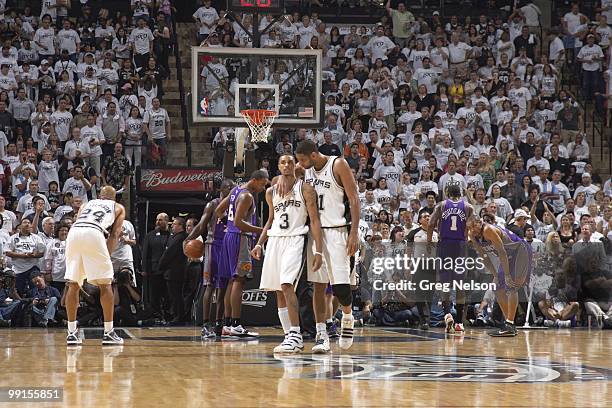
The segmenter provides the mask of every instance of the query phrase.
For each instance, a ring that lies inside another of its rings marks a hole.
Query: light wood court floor
[[[88,407],[275,407],[326,407],[359,406],[366,407],[447,406],[562,407],[612,407],[612,336],[607,331],[571,330],[521,331],[517,338],[490,338],[485,331],[468,329],[465,336],[446,336],[439,330],[422,331],[407,329],[385,330],[374,328],[358,329],[355,343],[348,353],[342,353],[334,343],[332,355],[311,355],[312,342],[308,342],[304,353],[296,356],[274,357],[270,350],[281,341],[278,329],[262,328],[260,340],[200,341],[198,328],[127,329],[125,346],[103,348],[95,333],[87,330],[83,347],[66,349],[64,330],[19,329],[1,330],[0,387],[63,387],[63,402],[45,403],[0,403],[9,407],[43,406]]]

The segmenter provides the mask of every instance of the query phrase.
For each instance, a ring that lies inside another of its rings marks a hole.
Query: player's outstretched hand
[[[320,269],[322,265],[322,255],[318,254],[316,254],[313,261],[313,271],[316,271]]]
[[[352,256],[357,252],[359,245],[358,235],[355,233],[350,233],[348,237],[347,248],[347,254],[348,256]]]
[[[250,252],[251,257],[257,260],[261,260],[262,251],[262,247],[260,245],[256,245]]]

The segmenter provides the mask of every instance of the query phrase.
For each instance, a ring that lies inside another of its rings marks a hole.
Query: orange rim
[[[276,117],[277,112],[273,110],[257,109],[248,109],[246,110],[242,110],[241,113],[243,116],[247,117],[250,122],[256,125],[260,125],[264,123],[264,119],[272,117]]]

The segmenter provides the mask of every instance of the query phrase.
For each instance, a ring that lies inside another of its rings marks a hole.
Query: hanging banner
[[[219,169],[176,168],[166,168],[164,169],[141,169],[138,175],[137,189],[139,194],[158,193],[215,193],[215,181],[221,180],[222,174]]]

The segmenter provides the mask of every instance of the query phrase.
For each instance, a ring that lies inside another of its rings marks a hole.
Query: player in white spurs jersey
[[[67,281],[66,306],[68,318],[68,328],[67,345],[78,345],[82,343],[77,330],[76,321],[80,287],[85,279],[91,284],[98,286],[100,290],[100,301],[102,305],[104,318],[104,334],[102,344],[122,344],[123,340],[114,332],[113,327],[114,297],[111,285],[114,274],[110,256],[117,244],[125,217],[125,210],[123,206],[115,202],[116,192],[112,186],[106,186],[101,189],[100,199],[92,200],[80,208],[76,221],[70,230],[66,242],[66,272],[65,277]]]
[[[322,235],[317,208],[317,196],[314,188],[295,177],[295,159],[289,155],[284,155],[279,158],[278,167],[281,175],[277,180],[277,184],[267,189],[266,198],[270,210],[268,220],[257,243],[251,252],[253,258],[260,260],[262,253],[262,245],[268,240],[260,284],[261,289],[276,291],[279,318],[285,333],[285,339],[280,345],[274,348],[274,353],[299,353],[304,349],[299,322],[298,300],[295,291],[301,275],[306,265],[306,246],[308,241],[306,235],[309,230],[315,242],[313,268],[318,270],[322,264]],[[279,194],[279,189],[286,191],[285,195]]]
[[[352,303],[350,257],[355,254],[359,246],[358,229],[360,214],[360,204],[357,185],[347,162],[343,158],[319,154],[316,144],[311,141],[304,141],[297,144],[296,157],[301,167],[297,167],[296,171],[304,171],[304,180],[315,188],[323,235],[323,266],[317,270],[309,269],[308,280],[314,283],[313,301],[317,332],[316,342],[313,348],[313,353],[326,353],[330,351],[329,340],[326,330],[325,317],[326,306],[325,299],[325,288],[331,283],[333,294],[337,297],[343,312],[341,323],[341,335],[339,341],[340,348],[347,349],[352,345],[354,320],[351,307]],[[345,214],[345,195],[348,200],[352,222],[350,226]]]

